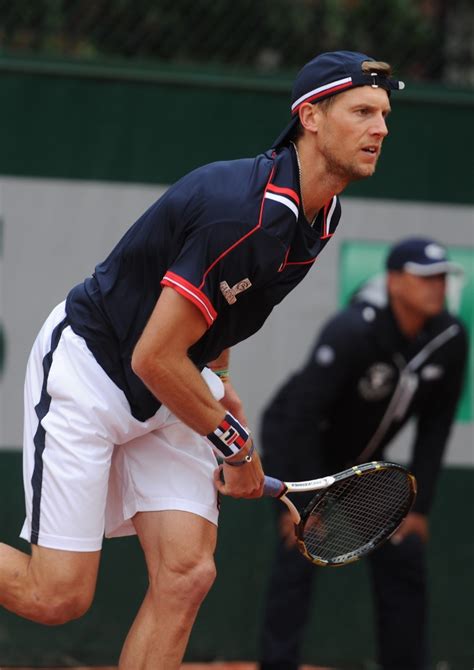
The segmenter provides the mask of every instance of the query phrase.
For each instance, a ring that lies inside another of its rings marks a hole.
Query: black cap
[[[461,266],[449,260],[446,249],[436,241],[428,238],[406,238],[395,244],[389,251],[386,261],[386,268],[390,271],[402,271],[419,276],[430,276],[439,274],[452,273],[462,274],[463,271]]]
[[[275,148],[284,143],[291,137],[299,117],[298,112],[301,105],[306,102],[315,103],[354,87],[366,85],[383,88],[388,91],[393,90],[400,90],[405,87],[404,83],[382,74],[362,72],[362,63],[376,60],[369,56],[361,53],[349,51],[337,51],[320,54],[310,61],[301,69],[297,75],[293,86],[291,111],[292,120],[271,146]]]

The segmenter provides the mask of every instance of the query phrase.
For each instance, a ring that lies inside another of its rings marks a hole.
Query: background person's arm
[[[444,456],[455,419],[457,405],[461,394],[464,376],[466,371],[467,349],[466,333],[463,328],[457,336],[447,343],[434,360],[443,370],[443,376],[441,380],[433,382],[433,392],[427,397],[423,406],[419,411],[410,467],[418,482],[418,492],[413,511],[425,515],[429,514],[435,495],[436,487]]]
[[[451,429],[455,419],[456,408],[461,394],[467,355],[467,344],[465,332],[461,330],[460,334],[448,344],[443,352],[443,359],[445,375],[443,382],[438,385],[436,391],[427,400],[418,417],[416,434],[410,468],[417,480],[418,492],[412,511],[406,518],[390,541],[396,544],[412,534],[418,535],[425,543],[429,539],[429,514],[434,498],[443,458],[448,442]]]

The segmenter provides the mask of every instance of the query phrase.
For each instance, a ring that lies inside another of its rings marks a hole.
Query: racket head
[[[334,475],[335,481],[331,486],[318,492],[302,512],[300,522],[296,527],[296,533],[298,548],[307,559],[317,565],[335,567],[356,561],[373,551],[389,538],[397,529],[410,510],[416,497],[416,479],[404,466],[387,462],[373,462],[356,466]]]

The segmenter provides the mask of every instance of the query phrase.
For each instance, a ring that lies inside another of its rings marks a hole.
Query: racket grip
[[[270,476],[265,475],[264,484],[263,495],[271,497],[279,497],[286,492],[286,485],[280,480]]]

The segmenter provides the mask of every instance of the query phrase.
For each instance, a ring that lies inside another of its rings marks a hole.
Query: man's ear
[[[314,105],[310,103],[303,103],[299,110],[299,116],[300,122],[303,128],[309,131],[314,133],[318,131],[318,127],[320,116],[320,110],[318,109],[318,105]]]

